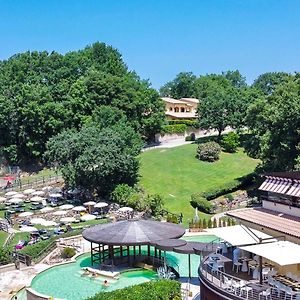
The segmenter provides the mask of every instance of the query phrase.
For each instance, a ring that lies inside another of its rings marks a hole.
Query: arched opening
[[[175,107],[174,110],[175,112],[179,112],[179,108],[177,107]]]
[[[185,108],[183,107],[181,107],[180,110],[181,112],[185,112]]]

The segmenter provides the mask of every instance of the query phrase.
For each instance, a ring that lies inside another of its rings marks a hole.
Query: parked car
[[[23,240],[21,240],[15,245],[15,249],[18,249],[16,250],[22,249],[27,245],[27,241]]]

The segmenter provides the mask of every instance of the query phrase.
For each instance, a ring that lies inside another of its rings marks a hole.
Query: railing
[[[3,245],[3,249],[4,248],[10,244],[13,239],[15,234],[14,233],[10,233],[6,240],[5,241]]]
[[[62,175],[60,174],[56,174],[58,175],[41,176],[43,177],[36,178],[32,180],[33,179],[25,179],[27,180],[21,179],[13,184],[11,186],[2,188],[2,193],[5,193],[12,190],[17,189],[30,188],[39,186],[52,184],[60,181],[61,179],[62,181]],[[0,192],[1,194],[1,189]]]
[[[199,267],[199,278],[202,283],[212,286],[211,290],[215,293],[220,295],[224,297],[224,299],[247,299],[251,300],[264,299],[267,297],[262,297],[263,293],[272,293],[267,298],[269,299],[278,300],[283,299],[281,294],[279,292],[279,296],[276,288],[269,285],[267,283],[262,285],[258,283],[241,279],[232,275],[218,270],[214,270],[208,263],[208,257],[205,257],[202,261]]]

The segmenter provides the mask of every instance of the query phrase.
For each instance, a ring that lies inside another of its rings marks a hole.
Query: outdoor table
[[[254,283],[249,283],[245,285],[249,287],[250,287],[258,293],[259,293],[268,289],[269,287],[270,289],[270,286],[266,284],[261,285]]]

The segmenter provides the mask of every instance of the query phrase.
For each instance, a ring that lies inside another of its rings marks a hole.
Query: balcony
[[[291,273],[289,277],[285,275],[277,275],[275,270],[272,271],[273,266],[267,263],[268,262],[263,263],[264,268],[262,274],[262,285],[257,277],[260,277],[256,267],[250,265],[251,271],[246,271],[249,267],[250,259],[240,263],[243,264],[243,273],[240,269],[237,273],[236,268],[232,271],[232,252],[225,256],[219,254],[219,261],[223,262],[224,268],[216,267],[211,258],[212,256],[217,257],[216,254],[212,253],[203,259],[199,267],[199,277],[201,284],[201,300],[242,299],[256,300],[259,299],[271,299],[275,300],[288,299],[293,299],[300,300],[300,287],[299,278]],[[252,275],[254,271],[256,274]]]

